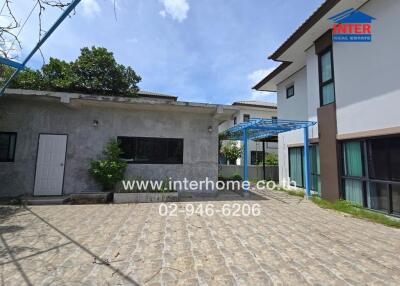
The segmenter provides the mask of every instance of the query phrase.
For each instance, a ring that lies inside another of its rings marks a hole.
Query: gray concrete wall
[[[168,176],[176,180],[186,178],[190,180],[201,180],[207,177],[211,180],[216,180],[218,171],[217,159],[218,137],[218,124],[211,114],[205,113],[166,111],[146,111],[138,109],[132,109],[127,106],[120,108],[108,106],[107,102],[72,104],[63,104],[54,99],[41,100],[4,97],[0,99],[0,131],[17,132],[17,140],[15,156],[15,162],[0,162],[0,196],[15,196],[23,194],[33,194],[35,170],[39,133],[68,134],[63,193],[67,194],[77,192],[101,190],[99,186],[88,174],[89,160],[97,158],[101,153],[105,144],[112,138],[124,136],[184,138],[184,146],[183,165],[129,165],[126,172],[126,177],[140,176],[151,179],[161,179]],[[93,120],[98,120],[99,124],[97,128],[93,126]],[[208,126],[214,127],[212,132],[208,132]]]
[[[235,165],[220,165],[219,168],[218,172],[219,176],[222,176],[226,178],[230,177],[237,174],[241,175],[243,178],[243,166]],[[261,166],[248,166],[248,172],[249,180],[263,180],[263,167]],[[270,180],[277,181],[279,180],[278,167],[279,166],[266,166],[266,180]]]

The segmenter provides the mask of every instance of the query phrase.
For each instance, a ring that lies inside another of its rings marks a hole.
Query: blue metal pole
[[[81,0],[74,0],[63,12],[59,18],[39,41],[22,63],[20,67],[16,69],[10,78],[9,78],[0,91],[0,96],[2,95],[7,87],[11,82],[17,75],[25,66],[26,64],[39,49],[42,45],[50,36],[63,21],[70,13],[77,6]]]
[[[309,156],[309,144],[308,127],[305,127],[303,128],[304,132],[304,165],[305,179],[306,195],[308,199],[311,196],[310,183],[311,182]]]
[[[248,148],[247,135],[247,131],[245,127],[243,130],[243,179],[245,182],[248,181]],[[244,190],[245,193],[249,191],[247,187],[245,187]]]

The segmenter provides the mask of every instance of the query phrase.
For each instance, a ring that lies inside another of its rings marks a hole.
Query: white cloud
[[[269,69],[262,69],[256,70],[249,74],[248,74],[247,78],[251,81],[251,85],[254,85],[260,81],[264,78],[276,68],[271,68]]]
[[[91,18],[95,16],[100,14],[101,10],[100,6],[97,1],[98,0],[83,0],[82,2],[83,10],[83,14],[86,16]]]
[[[168,13],[172,18],[173,19],[179,21],[177,22],[182,22],[183,20],[187,18],[187,14],[190,8],[188,3],[187,0],[160,0],[164,7],[164,9],[159,12],[162,17],[165,18]]]
[[[262,69],[256,70],[249,74],[248,74],[247,78],[248,78],[250,84],[250,88],[251,88],[260,81],[264,78],[276,68],[270,68],[268,69]],[[250,100],[255,100],[272,102],[276,102],[276,93],[272,92],[268,92],[262,91],[251,90]]]

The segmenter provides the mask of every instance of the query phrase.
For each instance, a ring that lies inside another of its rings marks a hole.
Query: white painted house
[[[317,125],[310,129],[312,188],[323,197],[331,201],[343,198],[366,207],[393,215],[400,215],[400,82],[398,77],[400,65],[400,39],[398,30],[400,26],[400,0],[328,0],[309,18],[271,55],[269,58],[282,64],[254,87],[259,91],[277,91],[278,118],[318,121]],[[332,31],[333,23],[329,18],[351,8],[374,18],[371,25],[372,42],[336,42],[332,40]],[[280,180],[289,177],[296,180],[298,186],[303,186],[303,170],[302,161],[303,135],[302,130],[279,134],[279,166]]]
[[[220,133],[237,124],[247,121],[251,118],[271,118],[277,116],[277,105],[274,103],[259,101],[240,101],[232,103],[232,106],[237,110],[230,119],[222,123],[219,127],[219,131]],[[263,142],[258,142],[250,141],[248,144],[248,165],[258,165],[262,161],[263,147]],[[278,144],[275,142],[265,142],[265,154],[272,153],[277,154],[278,150]],[[239,165],[243,165],[243,161],[240,157],[235,164]],[[237,141],[238,146],[242,145],[242,141]]]

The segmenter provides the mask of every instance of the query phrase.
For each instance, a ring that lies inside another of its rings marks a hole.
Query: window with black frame
[[[362,145],[360,141],[349,141],[342,144],[343,160],[343,173],[344,177],[343,181],[344,195],[345,199],[351,202],[362,206],[364,205],[363,190],[363,164],[362,149]]]
[[[13,162],[14,160],[15,154],[16,140],[17,134],[13,132],[0,132],[0,162]]]
[[[171,138],[162,138],[140,137],[125,137],[119,136],[118,140],[123,153],[121,157],[129,163],[136,164],[183,164],[183,139]]]
[[[251,161],[250,159],[251,165],[257,165],[261,163],[262,163],[263,159],[263,151],[251,151]],[[264,154],[267,155],[267,153]]]
[[[294,85],[290,85],[292,86],[287,87],[286,92],[286,98],[289,98],[294,96]]]
[[[400,215],[399,193],[400,185],[400,137],[388,137],[386,138],[381,138],[371,139],[367,141],[368,155],[368,169],[371,181],[368,185],[368,203],[370,208],[397,214]]]
[[[371,209],[395,215],[400,215],[400,137],[388,137],[384,138],[375,138],[363,140],[349,141],[342,143],[342,162],[343,194],[345,199]]]
[[[332,47],[329,47],[319,54],[319,76],[320,98],[320,106],[322,106],[335,102],[334,72],[333,63]]]

